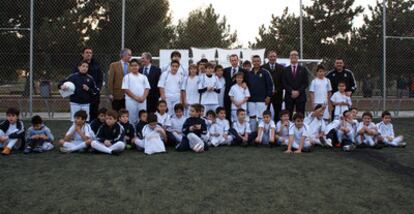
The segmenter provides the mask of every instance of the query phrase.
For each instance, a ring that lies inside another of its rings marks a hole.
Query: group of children
[[[156,113],[148,113],[144,110],[139,111],[139,121],[135,124],[129,123],[129,114],[127,110],[123,109],[118,112],[112,110],[100,109],[98,118],[90,123],[87,122],[87,114],[85,110],[80,110],[74,114],[74,122],[66,133],[63,139],[59,140],[60,150],[63,153],[90,151],[116,155],[127,149],[136,149],[148,154],[165,152],[168,146],[174,147],[178,151],[187,151],[202,152],[207,151],[209,147],[215,147],[223,145],[238,145],[243,146],[256,145],[282,146],[286,147],[286,153],[298,153],[311,151],[315,146],[328,147],[339,147],[346,151],[350,151],[358,147],[370,147],[377,148],[385,146],[402,147],[406,146],[402,136],[395,136],[390,114],[387,110],[382,113],[382,121],[376,124],[372,123],[373,115],[369,112],[363,112],[361,123],[356,119],[357,109],[345,110],[340,118],[329,123],[323,119],[325,108],[322,104],[316,105],[311,113],[305,118],[300,112],[293,115],[293,121],[289,121],[289,113],[286,109],[280,112],[280,120],[276,123],[272,120],[270,111],[265,111],[257,126],[253,126],[246,118],[246,110],[239,108],[236,112],[236,119],[231,126],[226,117],[226,110],[222,107],[218,107],[215,111],[209,110],[204,117],[204,106],[200,104],[192,104],[188,111],[188,116],[184,115],[184,107],[181,103],[174,106],[174,113],[171,117],[167,112],[167,103],[160,99]],[[9,155],[15,149],[21,149],[25,154],[48,151],[54,148],[54,137],[51,131],[43,122],[39,115],[32,116],[30,129],[25,130],[23,122],[19,118],[19,111],[11,107],[6,113],[7,119],[0,124],[0,143],[3,155]]]

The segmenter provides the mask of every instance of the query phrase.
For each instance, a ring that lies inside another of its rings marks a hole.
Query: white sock
[[[92,148],[96,149],[96,150],[104,153],[111,154],[111,149],[107,147],[102,143],[101,143],[98,141],[92,141],[91,146]]]
[[[124,150],[125,148],[125,143],[121,141],[119,141],[115,143],[111,146],[108,148],[112,151],[116,151],[119,152]]]
[[[54,145],[50,142],[44,142],[42,145],[42,150],[47,151],[49,151],[53,149],[54,147]]]
[[[145,144],[144,140],[136,138],[138,139],[134,140],[136,141],[134,142],[137,147],[138,148],[145,149]]]
[[[82,150],[86,148],[87,147],[85,142],[83,142],[76,144],[72,142],[65,142],[63,145],[68,151],[73,152]]]
[[[9,139],[7,143],[7,146],[9,149],[13,149],[18,140],[19,139]]]

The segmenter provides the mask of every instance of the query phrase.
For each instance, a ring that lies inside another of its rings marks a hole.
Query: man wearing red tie
[[[284,88],[286,92],[285,95],[285,104],[286,108],[290,113],[290,118],[292,118],[293,112],[305,114],[306,96],[306,90],[308,86],[308,70],[304,67],[298,64],[298,51],[294,50],[290,52],[290,66],[286,67],[283,73],[282,82]]]

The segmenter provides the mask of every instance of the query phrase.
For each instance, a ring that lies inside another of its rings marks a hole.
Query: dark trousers
[[[289,111],[290,115],[290,120],[292,120],[294,109],[296,113],[302,113],[304,116],[305,112],[306,99],[301,98],[301,96],[306,96],[304,95],[300,95],[298,98],[294,99],[290,97],[290,95],[289,94],[286,98],[285,96],[285,101],[286,109]]]
[[[147,98],[147,112],[151,113],[152,111],[152,113],[156,112],[159,99],[159,96],[149,95]]]
[[[89,116],[89,120],[91,121],[95,120],[98,116],[99,107],[100,103],[100,95],[96,95],[98,96],[94,98],[90,104]]]
[[[238,134],[238,133],[234,128],[230,128],[229,131],[229,133],[233,136],[233,140],[232,144],[237,145],[241,145],[243,144],[243,140]],[[248,134],[248,139],[247,144],[251,144],[252,143],[254,139],[254,135],[250,134]]]
[[[125,108],[125,99],[120,99],[122,100],[113,100],[112,103],[112,109],[118,112],[120,109]]]
[[[280,119],[280,115],[279,115],[282,108],[283,99],[283,95],[281,93],[277,93],[272,96],[272,102],[274,113],[274,120],[276,124]],[[270,111],[270,104],[268,107]]]
[[[175,146],[175,150],[178,151],[182,152],[183,151],[187,151],[191,150],[191,149],[188,138],[186,137],[188,136],[183,136],[182,141]],[[204,151],[207,151],[209,149],[208,144],[204,142]]]

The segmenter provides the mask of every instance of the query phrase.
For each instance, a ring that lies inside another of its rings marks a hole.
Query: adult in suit
[[[90,121],[92,121],[97,118],[100,101],[100,92],[102,88],[103,82],[103,72],[101,71],[99,63],[93,57],[93,52],[92,48],[88,47],[85,47],[82,51],[80,61],[84,61],[88,62],[88,73],[94,80],[96,84],[96,86],[98,90],[96,95],[92,97],[90,105],[89,117]],[[72,68],[72,73],[76,73],[79,72],[78,66],[77,65]]]
[[[122,89],[122,83],[124,75],[130,72],[130,68],[129,64],[130,58],[131,60],[132,53],[130,49],[125,48],[121,50],[120,55],[121,60],[111,63],[109,67],[108,78],[108,91],[109,95],[108,96],[112,103],[112,109],[118,111],[123,108],[125,108],[125,95]]]
[[[309,84],[308,79],[308,70],[304,67],[298,64],[299,54],[298,56],[298,51],[294,50],[290,52],[290,66],[286,67],[283,72],[282,83],[285,90],[286,91],[285,96],[285,102],[286,108],[290,113],[290,119],[291,119],[294,111],[298,113],[305,114],[306,98],[307,100],[306,94],[306,90]]]
[[[223,75],[225,79],[225,83],[224,102],[224,107],[226,111],[226,116],[229,121],[231,121],[231,101],[229,96],[228,96],[230,89],[235,83],[235,74],[239,72],[243,72],[244,74],[245,83],[247,83],[247,72],[240,67],[239,64],[239,58],[237,54],[231,54],[229,58],[231,66],[224,69]]]
[[[284,69],[283,65],[277,63],[277,52],[273,50],[271,50],[270,52],[269,50],[267,57],[269,61],[261,67],[269,71],[271,75],[273,81],[274,89],[271,101],[273,107],[274,113],[274,120],[275,122],[279,121],[279,115],[282,107],[283,99],[283,92],[282,77]],[[268,107],[270,108],[270,104]]]
[[[157,106],[158,101],[160,97],[159,89],[157,85],[160,77],[161,75],[161,69],[154,65],[152,65],[152,56],[149,52],[145,52],[141,54],[142,65],[144,65],[140,68],[139,72],[147,76],[151,89],[149,90],[149,94],[147,98],[147,111],[150,112],[156,112]]]

